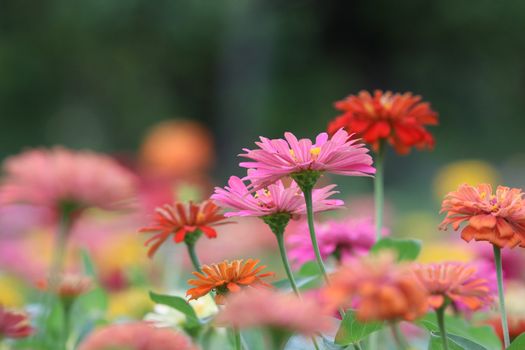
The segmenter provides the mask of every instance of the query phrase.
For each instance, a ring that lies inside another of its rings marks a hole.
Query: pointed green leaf
[[[347,310],[335,337],[335,344],[342,345],[347,345],[358,342],[365,338],[369,335],[379,330],[383,327],[383,323],[379,323],[375,322],[371,323],[363,323],[357,320],[354,310]]]
[[[150,299],[156,303],[166,305],[171,307],[183,313],[186,317],[186,326],[189,328],[200,327],[201,325],[200,321],[191,305],[183,298],[175,296],[157,294],[150,291]]]
[[[513,340],[511,344],[507,349],[508,350],[520,350],[525,349],[525,334],[522,334]]]
[[[449,344],[452,349],[469,350],[487,350],[487,348],[474,341],[468,339],[463,337],[451,334],[447,334],[448,340],[449,340]],[[431,337],[440,339],[439,341],[441,342],[441,334],[435,332],[431,332]]]
[[[380,240],[372,247],[371,252],[376,253],[383,250],[392,250],[397,253],[398,261],[413,261],[418,257],[421,250],[421,241],[413,239],[396,239],[388,237]]]

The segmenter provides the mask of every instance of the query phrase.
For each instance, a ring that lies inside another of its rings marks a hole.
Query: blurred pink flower
[[[0,340],[4,338],[22,338],[27,337],[33,333],[33,329],[30,325],[29,320],[26,314],[6,309],[0,304]]]
[[[336,257],[339,262],[346,263],[357,257],[366,255],[375,242],[375,228],[372,218],[349,218],[344,220],[330,220],[316,225],[316,233],[321,255],[325,259],[331,256]],[[288,248],[290,258],[297,267],[308,261],[315,261],[315,254],[309,236],[308,224],[304,221],[297,230],[287,238]],[[383,236],[389,234],[388,229],[383,229]]]
[[[508,280],[522,280],[525,276],[522,266],[525,266],[525,252],[522,250],[515,250],[505,249],[501,251],[502,261],[503,277]],[[474,252],[478,258],[491,267],[495,275],[493,251],[493,247],[481,242],[472,242],[468,245],[472,247]]]
[[[110,325],[99,329],[90,334],[86,339],[79,347],[79,350],[111,350],[115,349],[138,350],[194,350],[196,349],[184,335],[176,331],[165,329],[155,328],[147,323],[143,322],[135,322],[137,323],[116,324]]]
[[[239,155],[253,161],[241,162],[239,166],[247,168],[254,169],[248,176],[255,184],[255,189],[263,188],[286,176],[307,171],[326,172],[349,176],[367,176],[375,173],[375,169],[372,165],[372,159],[366,147],[356,139],[350,139],[351,135],[341,129],[334,134],[330,140],[327,133],[322,133],[317,136],[314,144],[308,138],[299,140],[290,132],[285,133],[285,139],[270,139],[263,137],[255,144],[260,148],[253,150],[243,149],[246,153]]]
[[[215,192],[211,198],[215,200],[219,205],[236,210],[225,214],[226,217],[239,216],[253,216],[260,217],[280,213],[288,213],[295,217],[306,214],[306,207],[303,195],[301,191],[295,182],[291,182],[290,187],[285,187],[281,181],[271,184],[266,188],[260,189],[253,194],[248,189],[245,183],[239,177],[233,176],[228,180],[228,185],[224,188],[216,187]],[[328,199],[332,195],[339,192],[333,190],[336,185],[330,185],[313,191],[314,212],[324,211],[334,209],[344,204],[343,201],[335,199]]]
[[[216,318],[216,322],[220,325],[228,325],[243,329],[255,327],[267,327],[280,330],[285,330],[306,335],[312,335],[317,332],[327,331],[330,326],[328,318],[324,316],[323,311],[314,300],[305,298],[302,300],[293,295],[266,289],[258,289],[253,288],[246,289],[241,292],[232,294],[226,298],[225,305]]]
[[[133,174],[119,165],[112,159],[107,156],[87,151],[73,151],[58,147],[50,149],[33,149],[7,159],[3,166],[5,174],[0,190],[0,203],[6,204],[13,203],[24,203],[53,209],[56,213],[65,206],[72,206],[77,209],[89,207],[98,207],[104,209],[112,209],[126,201],[131,200],[135,192],[136,180]]]

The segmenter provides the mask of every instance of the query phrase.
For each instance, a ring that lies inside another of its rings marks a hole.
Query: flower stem
[[[445,306],[439,307],[441,308],[436,309],[436,314],[439,327],[442,339],[443,346],[443,350],[447,350],[449,349],[448,342],[448,338],[445,325],[445,321],[444,316]]]
[[[309,231],[312,244],[315,254],[318,266],[327,284],[331,283],[327,274],[319,248],[316,236],[314,224],[313,206],[312,199],[312,190],[311,186],[306,188],[303,188],[303,192],[305,200],[307,211],[307,215]]]
[[[494,258],[496,267],[498,287],[499,305],[500,312],[503,332],[505,348],[510,347],[510,339],[509,335],[508,322],[505,305],[504,292],[503,280],[502,271],[502,266],[501,251],[499,247],[495,245],[493,245]]]
[[[409,349],[409,346],[407,342],[399,328],[399,324],[395,322],[394,322],[392,323],[391,324],[391,330],[395,341],[397,345],[400,350],[405,350]]]
[[[359,343],[360,342],[355,342],[357,343],[353,343],[353,346],[355,350],[362,350],[362,348]]]
[[[191,260],[194,267],[198,272],[202,272],[201,268],[201,264],[196,253],[195,248],[195,244],[193,243],[186,243],[187,249]]]
[[[291,269],[287,255],[287,254],[284,243],[284,232],[280,232],[275,234],[277,239],[278,244],[283,266],[285,270],[289,281],[295,294],[299,297],[301,297],[301,296]]]
[[[241,335],[239,329],[235,328],[233,328],[234,340],[234,346],[235,350],[240,350],[242,349],[241,342]]]
[[[383,220],[384,200],[384,149],[383,145],[380,145],[375,161],[376,172],[374,180],[374,193],[375,215],[375,221],[376,241],[380,240],[382,237]]]

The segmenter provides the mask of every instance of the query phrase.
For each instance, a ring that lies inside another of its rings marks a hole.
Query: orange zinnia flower
[[[152,257],[161,245],[173,234],[175,243],[180,243],[190,238],[186,234],[193,233],[203,233],[209,238],[214,238],[218,235],[212,226],[228,223],[219,221],[224,220],[224,216],[218,213],[220,209],[211,199],[199,204],[195,204],[192,202],[185,204],[178,202],[172,206],[167,204],[156,209],[155,219],[155,223],[150,226],[142,228],[140,232],[150,233],[154,232],[158,233],[144,243],[146,246],[152,244],[148,252],[148,256]],[[199,238],[192,235],[194,239]]]
[[[439,264],[415,265],[413,270],[416,277],[429,293],[429,303],[431,307],[438,309],[443,306],[447,298],[457,307],[465,307],[472,311],[477,310],[492,303],[492,292],[488,280],[478,277],[476,266],[449,262]]]
[[[198,299],[212,291],[216,292],[216,303],[222,303],[223,297],[229,292],[237,292],[241,290],[241,286],[251,286],[249,285],[272,287],[261,279],[275,274],[272,272],[258,273],[267,267],[265,266],[256,266],[260,260],[249,259],[243,263],[243,260],[226,261],[216,264],[202,266],[203,273],[193,272],[197,279],[188,280],[188,284],[196,286],[188,290],[186,294],[190,296],[190,300]]]
[[[70,274],[62,274],[57,282],[47,281],[43,280],[38,282],[37,285],[40,289],[45,290],[52,289],[62,299],[67,301],[71,301],[79,296],[88,292],[93,288],[93,280],[89,277],[80,275]],[[55,285],[53,288],[53,284]]]
[[[335,108],[344,113],[331,122],[328,127],[328,133],[333,134],[341,128],[345,128],[349,133],[356,133],[376,151],[380,148],[381,141],[385,140],[393,146],[398,153],[405,154],[409,152],[411,147],[424,148],[433,148],[434,140],[432,136],[426,129],[425,125],[436,125],[438,121],[437,113],[433,111],[428,103],[421,103],[421,96],[415,96],[409,92],[402,94],[386,91],[376,90],[373,95],[366,91],[360,91],[358,95],[351,95],[344,99],[335,103]]]
[[[406,265],[396,265],[393,254],[380,254],[382,255],[365,257],[349,265],[342,266],[332,277],[332,283],[324,291],[327,302],[331,307],[341,307],[346,308],[351,306],[356,308],[358,319],[365,322],[372,321],[396,321],[403,320],[412,321],[425,314],[427,310],[427,293],[421,285],[415,278]]]
[[[495,195],[490,184],[481,184],[475,187],[463,184],[454,192],[448,194],[442,204],[441,213],[447,212],[446,217],[440,225],[440,229],[446,229],[450,224],[456,231],[464,221],[468,224],[462,229],[461,236],[467,242],[473,239],[480,241],[487,241],[501,248],[518,246],[525,247],[525,205],[522,189],[498,186]]]

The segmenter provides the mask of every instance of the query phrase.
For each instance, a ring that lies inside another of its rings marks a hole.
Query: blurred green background
[[[133,0],[120,1],[2,0],[0,6],[0,157],[19,152],[23,147],[60,144],[76,148],[87,148],[114,153],[134,153],[147,129],[158,121],[175,117],[185,117],[204,122],[214,134],[218,158],[213,176],[221,182],[231,173],[241,174],[235,155],[261,135],[278,137],[286,130],[310,137],[323,130],[336,113],[333,102],[361,89],[387,89],[421,94],[440,114],[440,126],[432,129],[437,139],[435,152],[413,153],[407,157],[389,156],[387,163],[387,184],[392,194],[411,195],[415,199],[429,187],[437,170],[445,163],[463,159],[483,159],[493,162],[502,172],[506,184],[524,186],[523,133],[525,129],[525,1],[387,1],[295,1],[217,0],[213,1]]]

